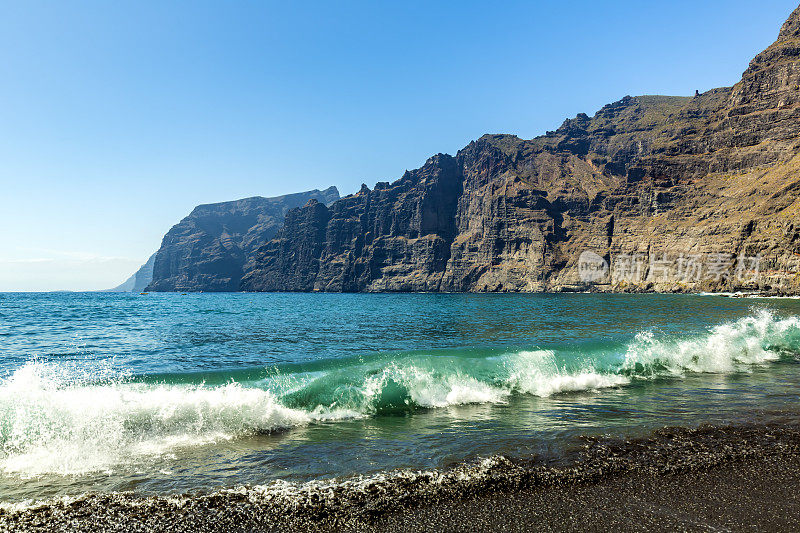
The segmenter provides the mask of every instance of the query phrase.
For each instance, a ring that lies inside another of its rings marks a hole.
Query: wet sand
[[[738,427],[660,430],[648,439],[625,441],[595,439],[588,441],[580,456],[562,464],[548,465],[497,458],[440,472],[402,472],[349,481],[285,486],[252,487],[204,494],[150,497],[133,494],[97,494],[15,510],[0,511],[0,530],[23,531],[573,531],[649,531],[654,530],[707,531],[800,531],[800,428],[796,426],[751,426]]]
[[[702,471],[675,475],[661,476],[635,474],[588,484],[556,488],[552,487],[504,492],[451,502],[446,505],[426,506],[388,516],[372,525],[369,530],[380,531],[639,531],[800,531],[800,458],[758,457]]]

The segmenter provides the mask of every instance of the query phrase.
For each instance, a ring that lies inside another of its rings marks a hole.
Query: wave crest
[[[637,380],[671,377],[697,372],[736,372],[775,361],[783,355],[800,353],[800,318],[778,318],[764,311],[734,322],[713,327],[705,334],[684,338],[660,338],[652,332],[641,332],[623,349],[581,353],[552,350],[531,350],[484,356],[467,353],[427,355],[386,355],[372,360],[330,365],[314,372],[296,372],[247,383],[230,382],[225,385],[141,383],[100,363],[95,367],[31,361],[0,382],[0,470],[23,477],[54,473],[66,475],[109,470],[120,464],[169,453],[180,447],[199,445],[323,421],[357,418],[420,408],[435,408],[474,403],[505,403],[514,393],[545,397],[564,392],[591,391],[623,386]]]
[[[114,381],[91,385],[63,385],[72,382],[50,364],[33,362],[20,368],[0,386],[0,469],[28,477],[51,472],[65,475],[107,470],[127,456],[159,455],[182,445],[195,445],[233,438],[240,435],[307,423],[312,418],[309,413],[284,407],[271,392],[231,383],[220,387],[152,385]]]
[[[621,370],[625,374],[646,377],[669,375],[682,375],[686,373],[727,373],[746,370],[753,365],[759,365],[777,360],[785,353],[796,353],[800,347],[800,320],[797,316],[779,319],[768,311],[763,310],[752,316],[745,317],[734,322],[713,326],[706,335],[685,339],[658,339],[652,331],[640,332],[628,347]]]

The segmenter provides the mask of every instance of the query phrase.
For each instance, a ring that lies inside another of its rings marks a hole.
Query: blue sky
[[[646,3],[630,1],[518,2],[121,2],[25,2],[0,2],[0,223],[5,230],[0,251],[0,290],[101,289],[123,282],[159,245],[164,233],[198,204],[258,195],[267,196],[336,185],[344,195],[356,191],[362,182],[392,181],[436,152],[452,153],[484,133],[512,133],[529,139],[581,112],[591,113],[627,94],[687,94],[736,83],[752,56],[775,40],[779,27],[797,3],[785,0]]]

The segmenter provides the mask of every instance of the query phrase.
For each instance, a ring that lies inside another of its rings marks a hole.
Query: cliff
[[[148,259],[145,264],[140,267],[135,273],[124,282],[115,288],[109,289],[102,292],[141,292],[149,285],[153,277],[153,267],[156,254],[154,252]]]
[[[800,7],[786,21],[775,43],[754,58],[737,84],[691,97],[646,96],[628,97],[600,109],[592,118],[582,113],[543,136],[526,141],[511,135],[486,135],[451,156],[439,154],[393,183],[379,183],[327,206],[314,200],[287,213],[284,228],[256,251],[246,265],[240,289],[258,291],[484,291],[640,290],[683,291],[754,289],[787,293],[800,293],[800,54]]]
[[[153,262],[152,280],[146,290],[155,291],[238,291],[244,265],[255,250],[275,236],[289,210],[303,205],[311,199],[327,204],[339,199],[339,192],[334,186],[323,191],[315,190],[271,198],[255,197],[233,201],[198,206],[166,234]]]

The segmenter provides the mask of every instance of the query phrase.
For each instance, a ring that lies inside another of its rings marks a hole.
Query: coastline
[[[450,530],[473,531],[643,531],[797,531],[800,526],[800,503],[796,497],[800,485],[800,461],[798,457],[753,456],[701,470],[668,475],[653,475],[634,473],[591,483],[560,487],[535,488],[501,492],[453,501],[444,505],[423,507],[388,516],[366,531],[435,531]]]
[[[497,457],[440,471],[399,471],[371,476],[299,484],[285,483],[221,490],[204,494],[147,496],[130,493],[90,494],[24,506],[11,504],[0,508],[0,529],[19,531],[90,531],[105,530],[192,531],[230,530],[251,531],[359,530],[364,531],[455,530],[546,530],[660,528],[691,530],[726,529],[796,530],[800,524],[800,424],[685,428],[664,428],[646,438],[632,440],[588,439],[579,456],[551,464]]]
[[[249,290],[214,291],[194,290],[157,290],[141,292],[140,295],[157,294],[288,294],[371,294],[382,295],[405,294],[540,294],[544,295],[561,294],[663,294],[763,298],[800,298],[800,289],[791,288],[785,289],[776,288],[765,290],[755,288],[697,287],[691,288],[681,285],[655,285],[651,283],[645,285],[613,286],[609,284],[589,283],[587,284],[571,284],[557,285],[540,290],[465,290],[461,291],[443,290],[355,290],[351,291],[307,290],[273,290],[269,291]],[[85,291],[92,293],[109,291]],[[70,291],[55,291],[59,292],[72,292]]]
[[[130,6],[20,6],[8,11],[6,60],[15,72],[5,90],[9,241],[0,261],[0,465],[0,533],[303,532],[338,533],[755,531],[800,533],[800,5],[709,5],[687,11],[634,3],[561,9],[528,3],[505,5],[258,4],[184,6],[147,2]],[[623,95],[650,72],[683,94]],[[593,106],[565,118],[558,109]],[[448,154],[429,149],[449,137]],[[322,190],[318,180],[341,181]]]

